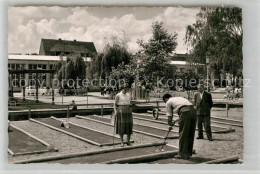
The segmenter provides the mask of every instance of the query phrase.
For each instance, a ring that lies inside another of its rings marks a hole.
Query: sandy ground
[[[59,149],[59,152],[50,152],[39,154],[28,155],[18,156],[13,156],[9,155],[8,157],[10,164],[14,161],[57,155],[63,154],[97,150],[105,149],[114,148],[113,146],[109,146],[99,147],[87,143],[59,132],[33,122],[27,121],[16,121],[11,123],[14,125],[25,130],[30,133],[47,142],[55,147]],[[205,139],[203,140],[196,140],[195,138],[194,147],[196,154],[192,157],[197,158],[207,158],[214,159],[231,156],[232,155],[238,155],[241,160],[243,157],[243,128],[239,127],[232,126],[226,125],[219,125],[225,127],[233,127],[236,131],[231,133],[223,134],[213,134],[213,140],[215,141],[211,142]],[[75,118],[70,118],[69,121],[75,123],[91,128],[97,129],[108,133],[113,134],[113,128],[109,126],[94,122]],[[132,136],[135,145],[156,142],[162,142],[163,140],[156,138],[148,136],[142,134],[134,133]],[[231,108],[229,111],[229,117],[234,119],[243,120],[243,115],[242,108]],[[166,129],[166,125],[144,121],[138,120],[133,120],[137,123],[141,123],[153,126],[161,127]],[[224,109],[219,108],[212,110],[212,115],[217,115],[222,117],[226,117]],[[168,143],[174,145],[178,146],[178,140],[174,139],[175,140],[167,140]],[[183,163],[183,162],[176,160],[172,160],[172,163]],[[114,146],[119,148],[119,145]],[[197,131],[196,134],[197,137]]]

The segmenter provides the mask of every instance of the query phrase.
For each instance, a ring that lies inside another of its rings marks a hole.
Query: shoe
[[[173,157],[176,159],[184,159],[184,157],[179,155],[180,154],[176,155]]]
[[[190,156],[184,156],[185,161],[186,160],[190,159]]]
[[[184,156],[177,154],[179,155],[175,155],[174,158],[177,159],[183,159],[186,160],[191,158],[188,156]]]
[[[124,147],[124,143],[121,143],[121,147]]]
[[[207,137],[209,141],[213,141],[212,136],[213,135],[208,135]]]
[[[131,146],[131,143],[129,142],[125,143],[128,145],[126,146]]]
[[[203,137],[199,136],[195,139],[203,139]]]

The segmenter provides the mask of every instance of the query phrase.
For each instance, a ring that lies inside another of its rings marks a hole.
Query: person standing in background
[[[213,141],[212,136],[211,129],[210,116],[211,112],[211,108],[213,107],[212,95],[204,90],[204,85],[202,84],[200,84],[196,87],[198,88],[198,93],[195,94],[194,99],[194,103],[196,111],[198,123],[197,122],[198,128],[198,135],[197,139],[203,139],[203,129],[202,124],[204,124],[204,127],[207,137],[209,141]]]

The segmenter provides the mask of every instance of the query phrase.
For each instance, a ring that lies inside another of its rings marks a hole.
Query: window
[[[11,64],[11,69],[15,69],[15,64]]]
[[[25,64],[21,64],[21,68],[20,66],[21,69],[25,69]]]

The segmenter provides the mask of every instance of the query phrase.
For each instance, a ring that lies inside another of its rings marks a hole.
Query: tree
[[[123,62],[117,66],[117,68],[112,67],[112,70],[110,74],[110,79],[114,79],[120,86],[127,85],[125,86],[131,87],[131,86],[134,81],[136,77],[136,73],[135,68],[136,70],[135,63],[132,63],[126,64]]]
[[[88,77],[93,78],[97,78],[97,79],[101,77],[103,79],[105,79],[105,74],[103,70],[104,68],[102,67],[104,67],[102,59],[104,55],[102,54],[104,53],[101,53],[97,54],[93,57],[91,62],[90,65],[90,76]]]
[[[243,59],[242,54],[242,37],[243,33],[242,28],[242,10],[239,8],[201,8],[200,12],[197,15],[197,19],[195,23],[191,25],[187,26],[186,30],[185,43],[192,48],[191,52],[192,56],[190,56],[192,62],[205,63],[206,55],[207,53],[211,55],[211,71],[218,75],[225,73],[230,73],[234,76],[242,76],[241,71],[243,67],[242,62]]]
[[[78,79],[79,84],[81,81],[85,79],[86,75],[86,66],[84,60],[79,54],[75,53],[76,54],[70,55],[64,60],[62,56],[59,62],[56,66],[56,68],[58,72],[58,78],[60,82],[61,82],[66,79],[67,80],[71,79],[75,81],[74,82],[75,85]]]
[[[119,38],[119,37],[115,35],[111,35],[110,37],[105,37],[104,40],[105,44],[106,42],[106,46],[104,48],[103,53],[101,53],[95,56],[92,60],[92,62],[90,68],[91,73],[93,78],[100,78],[104,79],[110,76],[110,74],[113,68],[116,69],[119,64],[123,64],[121,63],[124,62],[124,64],[128,64],[130,62],[131,56],[127,48],[127,46],[128,38],[124,31],[123,34],[122,38]]]
[[[163,82],[169,78],[172,78],[174,74],[174,68],[170,63],[170,58],[177,46],[177,33],[172,34],[167,31],[164,27],[164,23],[156,21],[152,25],[152,31],[153,35],[152,36],[146,44],[143,40],[138,40],[138,44],[142,47],[142,50],[137,54],[140,58],[141,63],[140,64],[140,68],[142,72],[142,76],[147,79],[155,85],[155,81],[156,82],[158,78],[164,78]]]
[[[106,77],[109,77],[110,72],[111,72],[113,67],[116,68],[119,64],[123,62],[126,64],[128,64],[130,61],[131,56],[129,52],[123,47],[120,45],[116,43],[112,44],[114,45],[107,45],[107,46],[103,54],[104,54],[102,58],[103,69],[102,72],[104,72]]]

